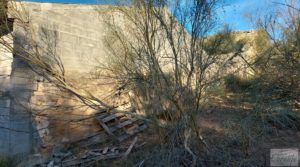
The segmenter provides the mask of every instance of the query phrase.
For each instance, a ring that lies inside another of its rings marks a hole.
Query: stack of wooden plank
[[[96,133],[78,141],[75,142],[82,147],[86,147],[111,141],[116,141],[121,142],[133,136],[147,128],[147,125],[145,121],[139,118],[130,116],[130,115],[120,112],[114,113],[107,111],[103,111],[101,112],[96,114],[95,117],[96,121],[98,122],[101,127],[99,131]]]
[[[108,148],[110,147],[106,147],[103,149],[97,149],[87,150],[84,152],[76,155],[72,155],[64,158],[61,162],[60,166],[64,167],[68,167],[81,166],[81,167],[86,166],[90,166],[94,163],[99,161],[109,159],[118,158],[123,156],[126,150],[116,147]]]
[[[119,141],[122,141],[128,138],[145,129],[146,125],[144,121],[140,119],[132,117],[130,117],[127,115],[123,113],[111,113],[105,112],[96,117],[96,118],[99,123],[107,132],[109,134],[113,137]]]

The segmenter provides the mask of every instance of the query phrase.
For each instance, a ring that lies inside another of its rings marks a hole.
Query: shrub
[[[229,74],[231,75],[227,75],[224,80],[225,82],[225,86],[228,91],[234,92],[238,93],[236,92],[243,92],[248,90],[246,89],[249,89],[251,85],[251,81],[242,79],[238,77],[233,74]]]
[[[13,160],[12,158],[5,156],[0,156],[0,167],[14,167],[16,165]]]

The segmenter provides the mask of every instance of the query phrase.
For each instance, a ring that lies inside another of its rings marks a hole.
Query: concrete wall
[[[66,70],[67,74],[82,73],[80,74],[88,73],[100,62],[102,61],[105,56],[105,52],[102,40],[105,33],[104,30],[104,25],[96,10],[96,6],[88,5],[63,4],[41,3],[33,3],[27,2],[23,4],[28,13],[32,28],[36,32],[37,41],[41,41],[42,45],[49,45],[49,38],[55,38],[55,45],[52,40],[52,43],[55,47],[56,54],[60,56]]]
[[[34,89],[34,73],[30,70],[26,64],[19,59],[13,58],[13,54],[2,46],[0,46],[3,49],[0,49],[0,107],[0,155],[15,155],[22,156],[32,151],[33,139],[32,141],[33,132],[30,112],[28,111],[29,107],[28,103],[32,93]],[[10,35],[1,37],[1,38],[12,44],[13,42]],[[15,39],[15,43],[19,40]]]
[[[10,86],[10,82],[11,68],[12,70],[11,66],[13,59],[12,53],[7,48],[0,44],[0,92],[4,93],[4,92],[8,91],[8,90]],[[6,35],[1,37],[0,36],[1,40],[4,40],[10,43],[12,43],[12,36],[10,35]]]
[[[11,127],[10,136],[10,155],[21,155],[31,153],[33,148],[33,141],[34,143],[33,137],[32,116],[30,110],[30,105],[29,101],[32,95],[32,91],[36,90],[36,85],[34,82],[35,75],[33,71],[21,60],[17,58],[13,58],[12,66],[10,96],[10,129]],[[17,40],[15,38],[15,43]]]
[[[77,124],[66,124],[69,120],[82,118],[93,111],[85,108],[77,108],[79,101],[67,95],[36,75],[28,65],[20,59],[12,56],[10,52],[2,49],[0,52],[0,82],[2,97],[0,97],[0,155],[22,155],[32,153],[36,147],[37,149],[55,146],[55,142],[76,140],[90,133],[97,129],[92,121],[83,122],[79,128]],[[23,17],[29,20],[30,30],[23,29],[22,25],[17,22],[14,23],[13,39],[10,42],[14,44],[14,53],[17,55],[25,55],[24,50],[29,51],[32,49],[30,38],[33,38],[42,49],[42,55],[51,61],[51,56],[56,55],[60,57],[66,71],[67,76],[78,79],[81,77],[89,78],[89,74],[99,62],[105,61],[105,52],[102,38],[104,34],[104,24],[98,16],[95,6],[87,5],[74,5],[24,2],[22,5],[18,4],[17,8],[23,11]],[[52,129],[46,127],[51,123]],[[47,120],[51,116],[52,121]],[[6,37],[5,41],[10,41]],[[61,106],[59,108],[52,106]]]
[[[12,59],[13,61],[12,54],[2,45],[0,45],[0,154],[4,153],[8,153],[10,150],[9,144],[10,134],[10,106],[11,102],[9,94],[10,81],[11,69]],[[11,37],[12,36],[7,35],[5,36],[0,37],[0,39],[12,42]]]
[[[4,63],[6,66],[0,73],[7,76],[0,80],[3,84],[2,88],[7,90],[9,96],[0,101],[0,110],[3,115],[2,125],[4,128],[0,130],[0,154],[14,155],[30,153],[35,148],[40,146],[46,147],[46,143],[51,147],[63,140],[64,141],[76,140],[98,130],[93,121],[89,120],[81,122],[79,127],[77,123],[71,124],[66,124],[69,120],[82,118],[94,112],[87,108],[77,107],[80,102],[60,90],[53,88],[54,86],[42,79],[34,73],[28,65],[17,57],[12,58],[12,54],[9,54],[11,60]],[[56,56],[60,57],[66,73],[67,77],[77,80],[78,85],[91,88],[95,94],[105,97],[104,91],[109,92],[112,88],[112,84],[107,87],[102,87],[94,80],[88,80],[90,74],[98,64],[106,61],[110,58],[106,55],[106,48],[103,40],[107,31],[103,18],[99,15],[99,11],[106,10],[108,6],[78,5],[70,4],[37,3],[29,2],[20,2],[15,6],[19,11],[26,22],[28,21],[29,28],[25,30],[17,20],[14,24],[13,39],[15,55],[21,55],[26,56],[24,50],[28,51],[32,50],[35,44],[40,46],[39,52],[43,55],[46,60],[53,61],[52,56]],[[51,124],[51,128],[47,129],[48,124]],[[31,38],[38,43],[32,43]],[[121,17],[118,22],[122,25]],[[13,17],[13,10],[9,16]],[[86,79],[81,80],[82,76]],[[49,116],[52,120],[47,119]]]
[[[7,153],[10,151],[9,143],[8,142],[10,138],[9,132],[10,132],[10,112],[10,99],[7,97],[1,97],[0,100],[0,154]]]

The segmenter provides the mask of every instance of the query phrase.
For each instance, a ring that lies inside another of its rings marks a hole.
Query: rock
[[[64,137],[63,136],[62,143],[67,143],[71,141],[67,138],[65,137]]]
[[[47,165],[47,167],[54,167],[54,161],[50,161]]]
[[[297,137],[300,138],[300,131],[296,133]]]

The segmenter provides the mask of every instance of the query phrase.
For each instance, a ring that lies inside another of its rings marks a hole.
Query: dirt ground
[[[197,114],[197,124],[199,128],[199,131],[205,142],[207,143],[209,152],[204,152],[201,148],[191,147],[199,153],[200,166],[214,167],[235,166],[255,167],[259,166],[263,167],[270,166],[270,149],[282,149],[291,148],[300,149],[300,130],[296,128],[281,128],[270,125],[267,127],[260,127],[260,122],[256,122],[257,120],[246,122],[246,126],[242,128],[243,121],[248,118],[253,108],[253,104],[246,100],[238,101],[228,96],[230,98],[224,98],[216,97],[210,101],[210,105],[204,108],[203,111]],[[154,164],[148,162],[146,157],[153,156],[153,154],[157,154],[163,153],[163,149],[159,147],[157,153],[155,151],[155,143],[150,143],[156,140],[152,133],[142,133],[140,136],[140,143],[145,142],[146,144],[140,149],[133,151],[126,161],[121,161],[121,163],[126,166],[135,165],[143,162],[141,166],[150,166]],[[119,159],[113,163],[109,164],[117,167],[120,163]],[[299,111],[295,113],[300,114]]]

